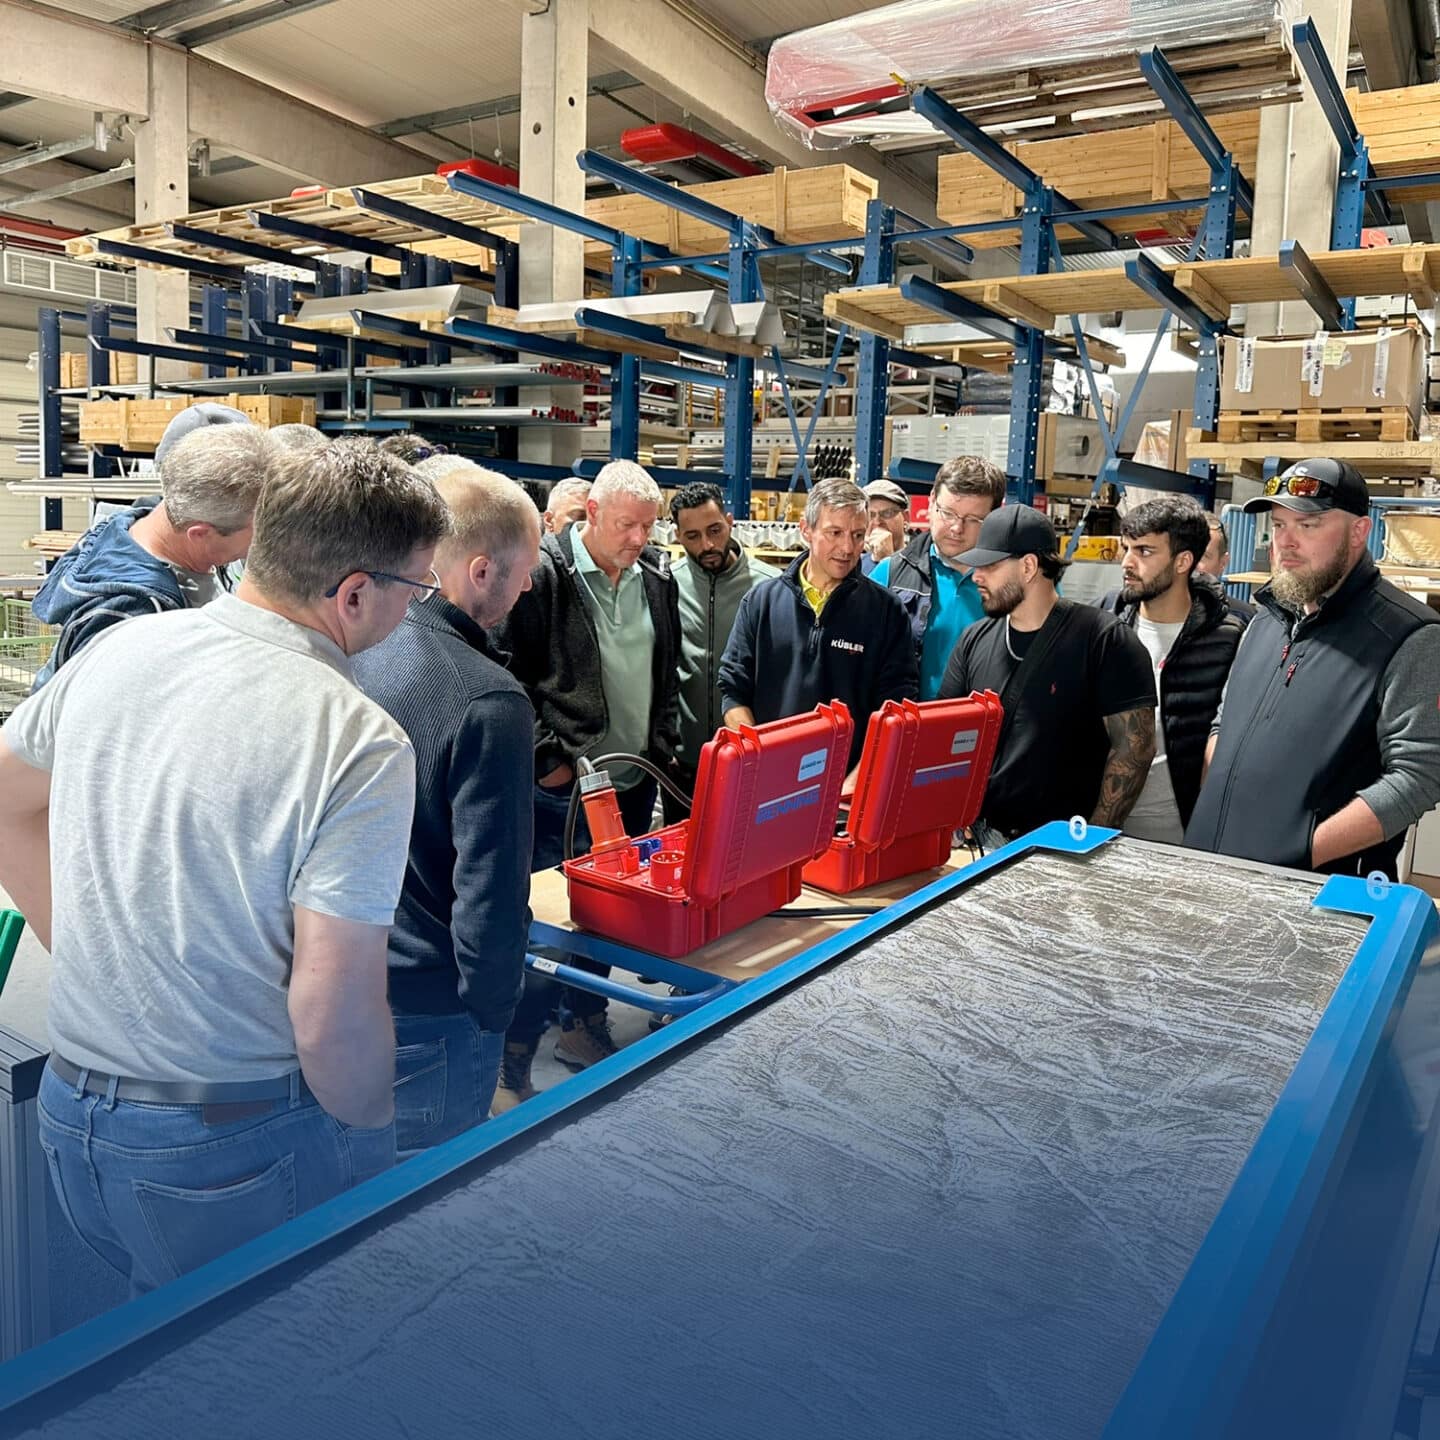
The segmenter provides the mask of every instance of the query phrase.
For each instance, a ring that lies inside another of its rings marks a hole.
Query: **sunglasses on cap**
[[[1284,494],[1299,498],[1323,499],[1332,498],[1337,488],[1333,482],[1309,475],[1282,475],[1270,477],[1265,483],[1263,494],[1268,497]]]

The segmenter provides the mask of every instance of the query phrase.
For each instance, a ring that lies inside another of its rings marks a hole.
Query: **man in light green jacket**
[[[733,517],[725,511],[725,496],[719,485],[693,482],[679,490],[671,501],[671,515],[687,559],[673,571],[678,584],[681,625],[680,696],[680,743],[673,768],[681,788],[692,792],[701,749],[723,723],[718,670],[741,600],[755,585],[778,574],[778,570],[747,555],[732,537]],[[684,818],[685,812],[663,791],[666,823]]]

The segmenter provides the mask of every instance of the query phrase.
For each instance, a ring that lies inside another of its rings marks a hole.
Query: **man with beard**
[[[994,511],[982,523],[976,547],[959,555],[959,562],[973,570],[986,616],[965,630],[950,659],[938,698],[953,698],[988,689],[999,693],[1005,714],[976,835],[988,849],[1048,822],[1082,816],[1096,825],[1120,827],[1144,787],[1155,749],[1155,694],[1150,659],[1142,643],[1111,613],[1059,599],[1056,587],[1065,569],[1054,529],[1044,514],[1017,504]]]
[[[1302,460],[1272,480],[1244,509],[1272,513],[1272,582],[1257,593],[1258,610],[1237,655],[1207,750],[1207,776],[1184,840],[1190,847],[1330,873],[1394,875],[1405,829],[1440,800],[1440,616],[1381,578],[1366,548],[1371,526],[1367,488],[1355,467],[1330,459]]]
[[[672,768],[680,788],[692,793],[702,747],[714,736],[724,717],[718,669],[742,599],[761,581],[778,576],[778,570],[747,555],[733,538],[733,516],[725,511],[724,492],[715,484],[697,481],[680,489],[671,500],[670,513],[687,560],[676,569],[681,626],[679,707],[680,737]],[[667,791],[661,793],[666,823],[682,820],[687,812]]]
[[[1135,632],[1150,656],[1158,695],[1155,755],[1144,787],[1123,827],[1128,835],[1178,846],[1200,789],[1206,743],[1245,624],[1230,613],[1218,584],[1198,569],[1211,535],[1205,512],[1191,498],[1165,494],[1126,513],[1121,528],[1124,557],[1122,589],[1101,604]]]

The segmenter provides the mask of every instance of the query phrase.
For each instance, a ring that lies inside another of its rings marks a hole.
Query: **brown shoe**
[[[504,1047],[497,1087],[493,1096],[490,1111],[491,1116],[500,1116],[538,1093],[531,1083],[531,1068],[537,1047],[507,1042]]]
[[[618,1052],[611,1036],[607,1014],[603,1011],[580,1022],[572,1019],[564,1024],[555,1045],[554,1055],[559,1062],[574,1070],[584,1069]]]

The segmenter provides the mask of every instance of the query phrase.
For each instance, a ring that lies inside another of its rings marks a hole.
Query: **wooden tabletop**
[[[768,915],[679,959],[677,963],[738,982],[762,974],[856,923],[856,917],[833,919],[802,917],[790,919]],[[806,887],[792,906],[797,908],[887,905],[904,898],[952,870],[970,862],[966,851],[954,851],[949,867],[933,869],[841,897]],[[565,878],[557,868],[532,874],[530,904],[535,920],[568,930],[577,929],[571,922]]]

